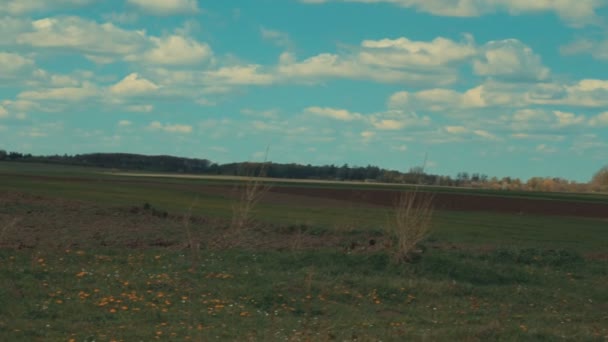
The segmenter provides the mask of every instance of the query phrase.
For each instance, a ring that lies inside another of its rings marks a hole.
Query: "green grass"
[[[9,201],[0,206],[0,231],[12,216],[26,220],[30,215],[40,215],[54,231],[36,231],[35,221],[25,228],[47,240],[25,248],[0,247],[0,341],[56,341],[211,340],[376,341],[428,340],[435,341],[540,340],[603,341],[608,339],[608,264],[604,255],[608,248],[608,221],[597,219],[502,214],[479,212],[436,212],[432,234],[425,243],[427,249],[418,262],[404,265],[393,264],[385,249],[349,250],[327,246],[315,248],[271,248],[189,249],[184,225],[180,219],[161,219],[144,214],[130,215],[127,209],[149,203],[155,208],[180,217],[193,205],[192,213],[227,220],[234,200],[230,194],[214,191],[217,182],[205,180],[165,179],[149,180],[96,174],[97,170],[50,165],[21,165],[17,163],[0,163],[0,193],[15,192],[43,196],[42,200]],[[344,239],[344,244],[380,236],[390,214],[388,208],[292,197],[263,202],[255,216],[269,226],[254,237],[260,239],[278,236],[290,241],[302,226],[307,237]],[[193,234],[205,241],[220,229],[207,221],[190,225]],[[177,243],[167,248],[144,244],[127,249],[121,239],[152,241],[160,237]],[[155,228],[139,232],[104,226],[123,220]],[[85,206],[72,211],[51,200],[85,202]],[[30,233],[7,229],[7,242],[15,235]],[[604,254],[603,258],[589,258],[589,254]],[[68,217],[79,213],[71,226]],[[116,215],[113,221],[104,219]]]
[[[159,336],[163,339],[182,340],[188,337],[194,340],[290,340],[378,340],[492,340],[600,340],[608,334],[606,312],[608,271],[603,262],[584,261],[576,254],[563,252],[546,255],[537,250],[507,250],[484,254],[432,250],[418,263],[405,266],[391,264],[386,254],[350,255],[330,251],[292,252],[260,252],[236,250],[202,253],[194,269],[187,251],[173,252],[164,250],[124,251],[107,249],[97,251],[1,251],[0,286],[0,339],[15,341],[52,340],[149,340]]]

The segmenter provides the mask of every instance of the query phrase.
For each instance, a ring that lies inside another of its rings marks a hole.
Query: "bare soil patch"
[[[598,203],[537,199],[531,199],[510,197],[488,196],[469,194],[436,193],[434,199],[435,209],[440,210],[469,211],[480,211],[538,215],[583,217],[596,218],[608,218],[608,203]],[[302,196],[349,201],[353,201],[384,206],[392,206],[399,195],[400,191],[371,189],[358,189],[354,190],[348,189],[309,188],[297,187],[275,187],[270,190],[271,192]]]

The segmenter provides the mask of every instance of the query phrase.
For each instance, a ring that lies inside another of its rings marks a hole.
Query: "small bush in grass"
[[[253,213],[257,205],[267,192],[271,189],[272,185],[266,182],[263,182],[262,178],[266,177],[268,165],[267,160],[267,152],[263,163],[260,164],[259,169],[256,164],[246,171],[247,179],[239,188],[239,198],[232,208],[232,221],[231,226],[232,230],[239,232],[246,228],[251,226]]]
[[[420,192],[417,189],[413,191],[401,193],[394,206],[394,216],[389,222],[388,229],[394,243],[393,248],[393,260],[399,263],[404,262],[411,262],[417,260],[422,252],[420,244],[428,234],[431,228],[434,209],[433,204],[434,196],[432,193]]]

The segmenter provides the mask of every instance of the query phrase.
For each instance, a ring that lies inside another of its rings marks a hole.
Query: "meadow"
[[[388,189],[384,184],[292,183],[276,180],[255,209],[253,223],[238,234],[228,234],[233,208],[239,197],[241,180],[114,174],[103,169],[0,162],[0,341],[147,341],[151,340],[312,341],[385,341],[420,340],[438,341],[539,340],[604,341],[608,339],[608,197],[596,194],[509,193],[475,190],[426,188],[427,191],[538,201],[559,205],[606,206],[606,216],[537,215],[519,211],[459,210],[437,210],[420,258],[410,263],[394,263],[386,230],[393,208],[368,199],[366,189]],[[328,189],[347,191],[348,196],[312,196],[312,192]]]

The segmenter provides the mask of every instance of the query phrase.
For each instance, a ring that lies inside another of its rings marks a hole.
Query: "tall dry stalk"
[[[395,243],[394,247],[393,257],[396,262],[412,262],[420,253],[419,244],[428,234],[432,226],[432,220],[434,209],[433,205],[434,195],[430,193],[421,192],[417,190],[406,192],[401,193],[394,206],[394,216],[388,226],[391,235]]]
[[[268,163],[267,162],[268,152],[268,148],[267,148],[264,160],[259,167],[254,163],[252,168],[246,171],[247,178],[238,188],[239,194],[239,198],[232,208],[232,218],[231,227],[234,232],[241,232],[248,227],[251,227],[253,219],[253,214],[256,207],[265,194],[272,188],[272,185],[262,180],[267,174]]]
[[[198,201],[198,197],[196,200],[192,202],[183,218],[183,223],[186,234],[187,242],[187,247],[190,251],[190,259],[191,263],[189,271],[193,272],[196,268],[200,262],[200,241],[194,237],[191,228],[192,210],[194,206]]]

